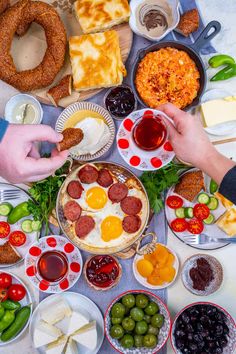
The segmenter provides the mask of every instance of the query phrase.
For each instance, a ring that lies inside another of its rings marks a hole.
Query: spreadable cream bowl
[[[129,24],[133,32],[152,41],[159,41],[162,39],[169,33],[174,29],[176,28],[180,20],[179,7],[179,1],[177,0],[166,0],[166,2],[169,6],[171,10],[172,14],[172,21],[161,35],[157,36],[152,36],[144,32],[147,32],[145,31],[141,31],[140,27],[138,24],[138,19],[139,13],[137,14],[139,7],[143,4],[147,3],[146,7],[147,6],[151,7],[152,5],[157,8],[160,8],[161,12],[165,14],[166,12],[164,8],[160,5],[160,7],[155,0],[152,1],[148,0],[149,1],[141,0],[131,0],[130,3],[131,14],[129,22]]]
[[[31,113],[32,111],[35,115],[33,119],[29,120],[27,119],[24,124],[40,124],[42,120],[43,116],[43,111],[41,105],[37,99],[31,95],[25,94],[20,94],[22,93],[15,95],[10,98],[5,107],[4,117],[9,123],[16,124],[23,124],[22,118],[19,116],[20,117],[14,119],[14,114],[15,116],[17,107],[22,107],[19,109],[23,110],[24,109],[24,105],[28,104],[32,106],[33,107]]]

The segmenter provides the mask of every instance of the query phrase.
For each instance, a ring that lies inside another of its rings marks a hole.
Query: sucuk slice
[[[67,192],[71,198],[75,199],[79,199],[80,198],[83,191],[83,188],[80,182],[75,180],[74,180],[70,182],[69,183],[67,187]]]
[[[79,178],[82,183],[89,184],[96,182],[98,178],[98,170],[94,167],[90,165],[85,165],[84,167],[79,170],[78,175]]]
[[[142,202],[139,198],[132,196],[127,196],[121,201],[120,205],[123,212],[128,215],[135,215],[139,213],[141,211],[142,207]]]
[[[108,191],[108,196],[110,200],[114,203],[118,203],[120,202],[127,196],[128,192],[128,188],[124,183],[118,182],[117,182],[110,187]]]
[[[113,180],[112,176],[108,170],[106,169],[101,169],[98,174],[98,178],[97,180],[98,184],[105,188],[109,187],[113,182]]]
[[[74,222],[74,221],[78,220],[81,215],[82,210],[80,206],[77,202],[73,201],[70,201],[66,203],[63,210],[64,216],[67,220]]]
[[[139,216],[137,215],[129,215],[125,217],[122,222],[122,226],[125,232],[130,233],[134,233],[138,231],[141,225],[141,220]]]
[[[91,216],[83,215],[85,216],[81,216],[75,225],[75,230],[76,234],[79,238],[83,239],[93,230],[95,226],[95,222],[93,218]]]

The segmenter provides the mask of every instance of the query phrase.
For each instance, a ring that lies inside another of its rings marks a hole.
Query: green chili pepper
[[[4,331],[1,336],[1,340],[4,342],[6,342],[8,341],[17,335],[24,327],[28,320],[30,316],[31,311],[29,306],[26,306],[22,308],[17,312],[15,320],[11,325],[11,326]]]
[[[210,81],[217,81],[226,80],[231,78],[235,76],[236,76],[236,64],[231,64],[226,67],[213,76]]]
[[[15,314],[13,309],[13,311],[9,310],[6,310],[4,315],[0,321],[0,332],[1,332],[7,328],[13,323],[15,319]]]
[[[209,59],[208,63],[212,68],[216,68],[223,65],[230,64],[234,64],[235,62],[234,58],[230,57],[232,56],[227,55],[219,54],[221,55],[216,55]]]
[[[4,315],[5,314],[5,310],[3,306],[0,304],[0,321],[1,319]]]
[[[1,303],[2,307],[7,310],[18,310],[21,306],[19,302],[10,300],[8,299]]]
[[[212,179],[211,178],[210,185],[210,193],[213,194],[216,192],[217,192],[218,188],[218,184]]]
[[[7,218],[8,223],[13,224],[15,223],[22,218],[30,215],[30,212],[28,210],[28,203],[26,202],[24,202],[18,205],[12,210],[8,216],[8,220]]]

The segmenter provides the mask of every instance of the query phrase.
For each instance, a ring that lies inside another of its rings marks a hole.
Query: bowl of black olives
[[[227,311],[215,304],[207,302],[198,302],[188,306],[178,313],[173,323],[171,333],[171,340],[173,348],[176,354],[231,354],[235,353],[236,345],[236,323]]]
[[[105,316],[105,333],[108,340],[113,348],[120,353],[127,354],[153,354],[158,352],[166,343],[170,333],[171,323],[169,311],[166,306],[159,297],[152,293],[147,291],[137,290],[131,290],[120,295],[112,301],[107,310]]]

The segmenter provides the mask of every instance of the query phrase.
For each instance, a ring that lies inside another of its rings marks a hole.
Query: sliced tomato
[[[1,286],[0,291],[0,302],[2,302],[6,300],[7,300],[8,296],[8,290],[6,288],[2,288]]]
[[[190,233],[194,234],[198,234],[202,233],[202,232],[204,228],[203,222],[201,220],[197,219],[192,219],[188,222],[188,226],[187,228]]]
[[[208,205],[202,204],[196,204],[193,209],[193,213],[194,215],[197,219],[202,220],[207,219],[210,214],[210,209],[206,206]]]
[[[181,198],[177,196],[170,196],[168,197],[166,202],[169,207],[173,209],[177,209],[181,207],[182,207],[184,202],[183,202],[182,198]]]
[[[1,223],[0,221],[0,238],[6,238],[10,233],[10,225],[6,222],[2,221]]]
[[[23,245],[26,241],[26,237],[25,233],[24,233],[21,231],[15,231],[10,234],[9,241],[12,246],[14,246],[18,247]]]
[[[186,230],[188,226],[188,224],[186,220],[181,218],[178,218],[174,219],[171,223],[171,229],[176,232],[182,232]]]

